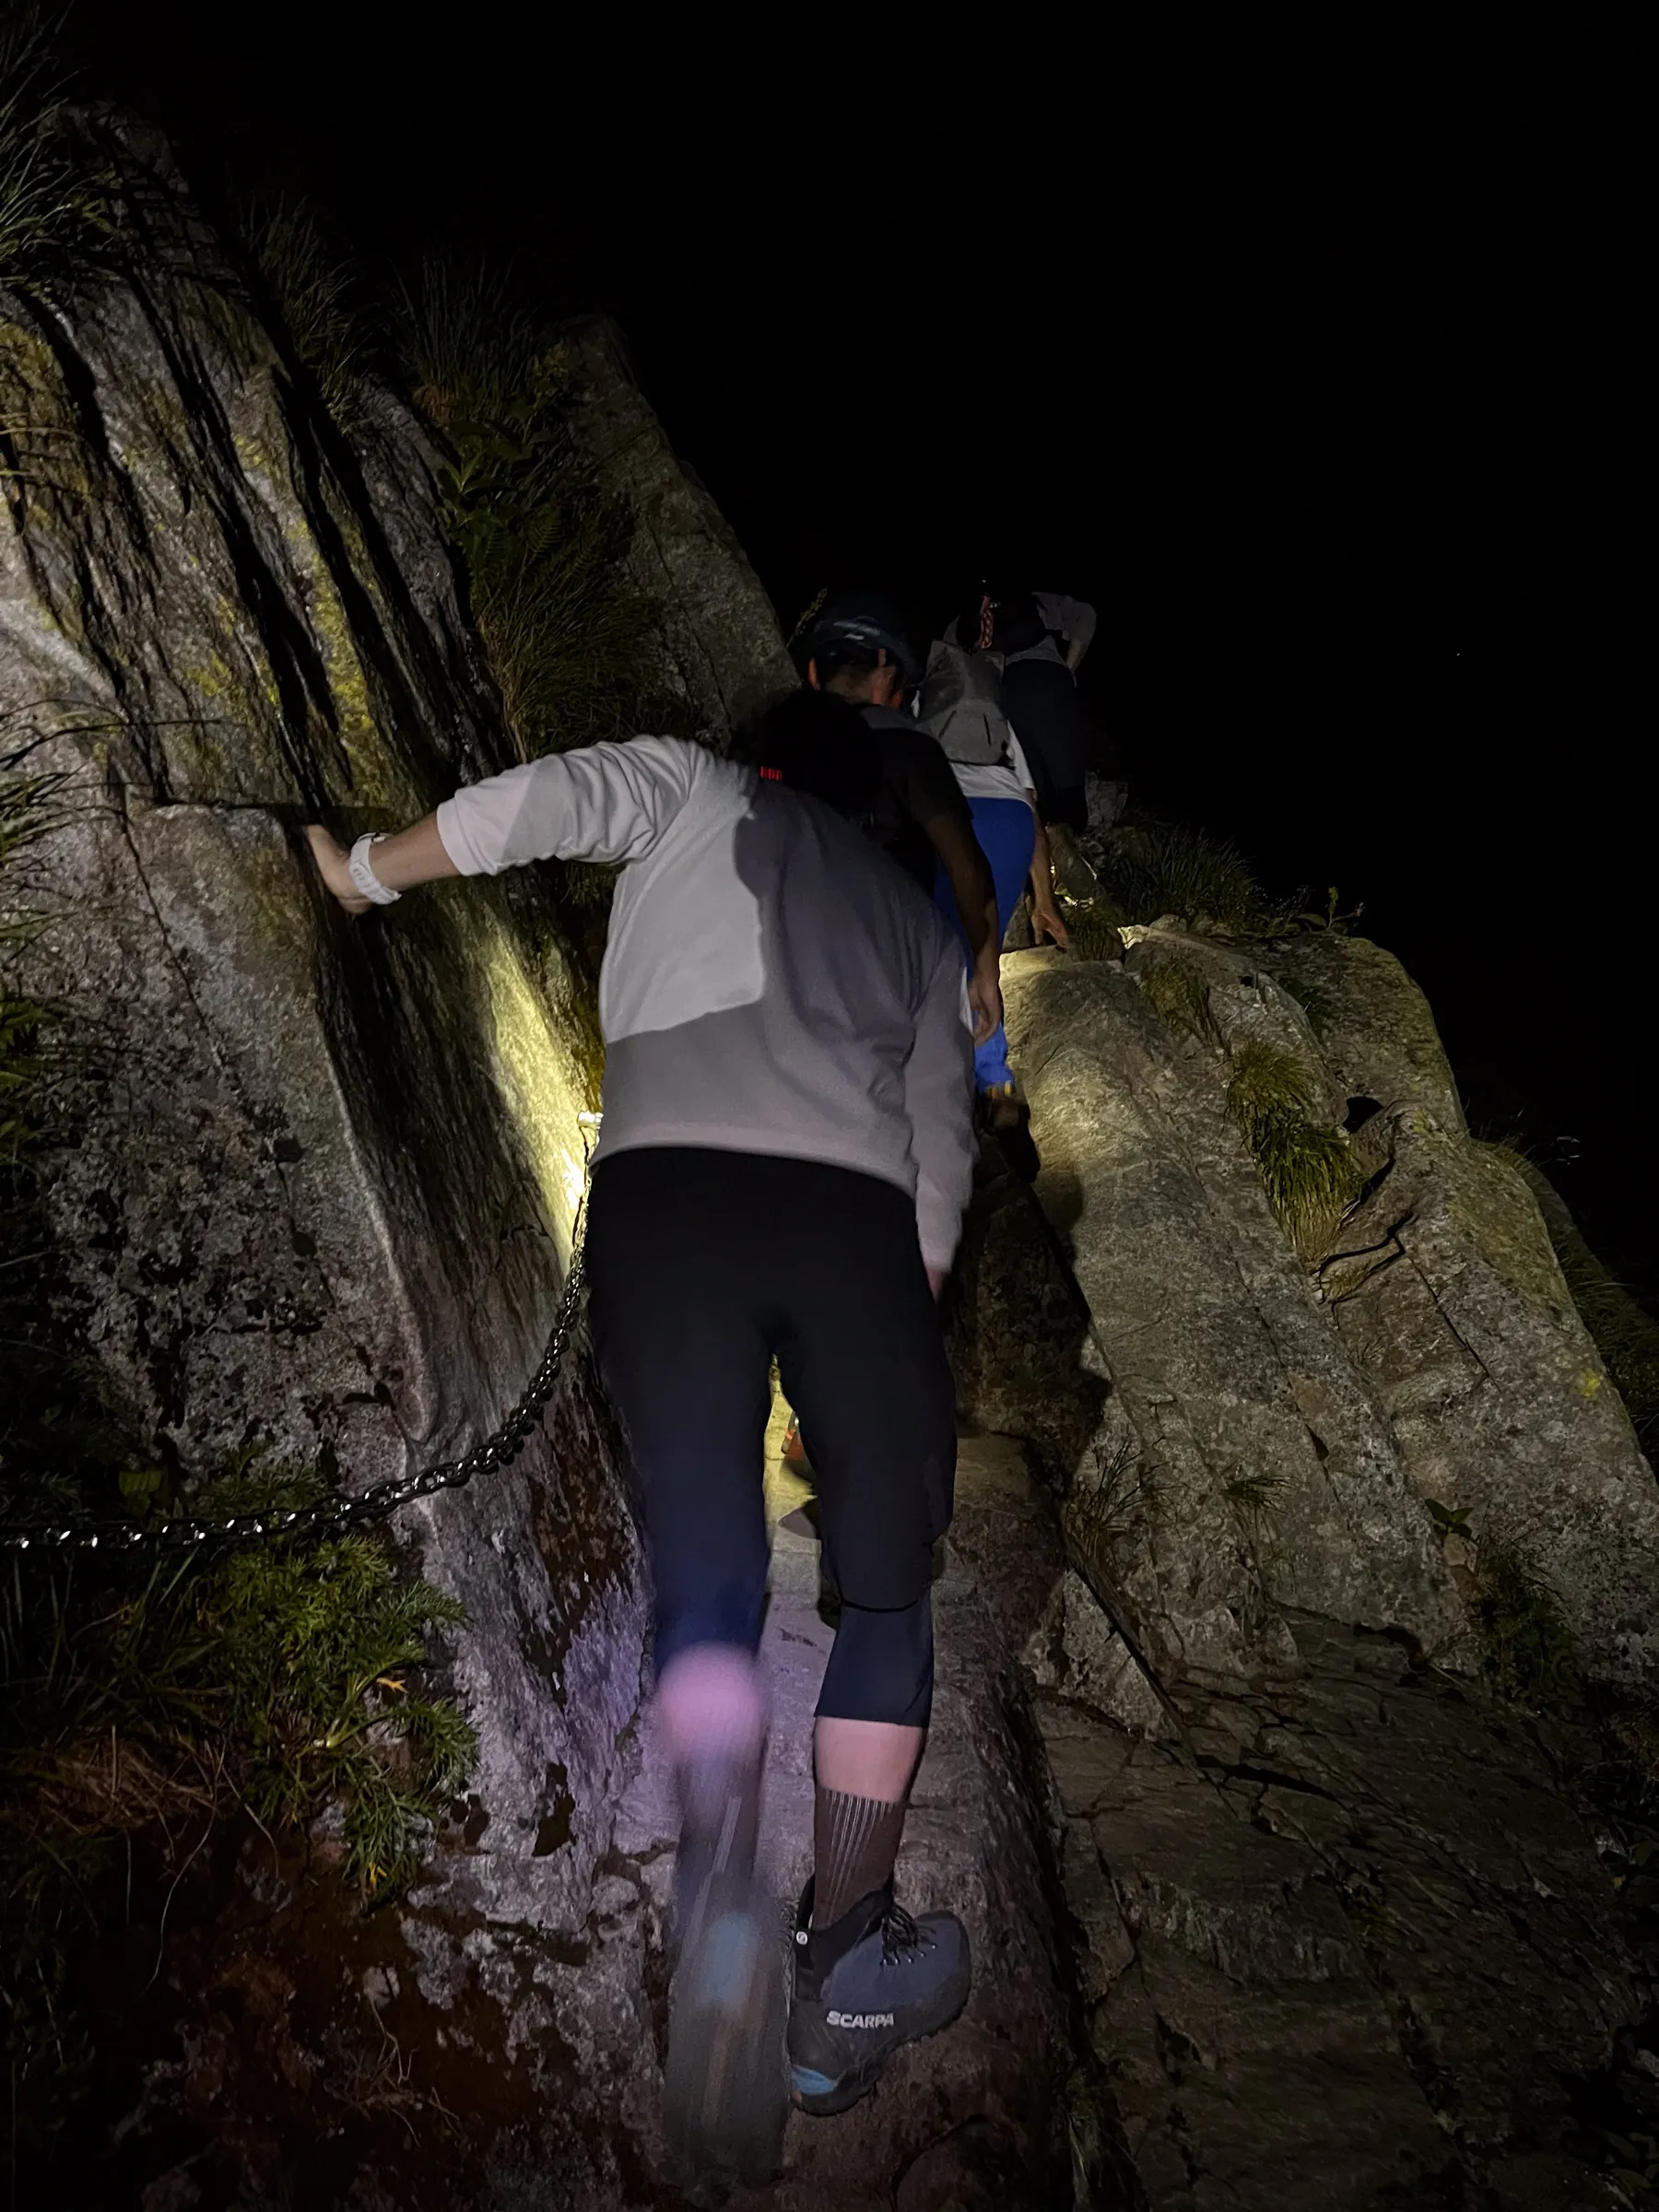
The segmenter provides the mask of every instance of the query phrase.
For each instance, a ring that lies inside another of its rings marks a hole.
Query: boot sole
[[[675,1980],[664,2088],[664,2124],[671,2156],[689,2170],[765,2179],[780,2166],[788,2104],[785,2045],[786,1993],[774,1911],[750,1897],[711,1904],[682,1954]]]
[[[931,2027],[885,2052],[873,2065],[844,2076],[830,2091],[806,2092],[792,2083],[792,2097],[794,2107],[809,2116],[827,2117],[845,2112],[874,2089],[888,2066],[900,2051],[925,2041],[953,2025],[964,2008],[971,1988],[971,1967],[964,1970],[960,1989],[948,2013]]]

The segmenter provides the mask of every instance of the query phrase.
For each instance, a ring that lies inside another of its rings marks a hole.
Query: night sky
[[[929,618],[992,571],[1092,598],[1103,618],[1084,682],[1103,768],[1129,775],[1144,802],[1234,836],[1275,890],[1334,885],[1430,992],[1476,1127],[1526,1139],[1614,1265],[1650,1292],[1659,1286],[1659,1188],[1648,1131],[1653,838],[1649,817],[1651,559],[1634,365],[1653,264],[1627,89],[1640,78],[1634,41],[1502,30],[1454,51],[1442,29],[1389,46],[1375,17],[1340,43],[1206,51],[1201,17],[1170,18],[1173,44],[1155,65],[1114,44],[1088,11],[960,16],[912,48],[865,16],[708,16],[666,33],[653,11],[614,11],[607,34],[584,18],[478,6],[425,17],[371,7],[78,1],[62,41],[81,81],[161,121],[205,189],[308,194],[373,281],[433,252],[504,262],[549,316],[604,306],[623,321],[648,393],[740,535],[787,624],[825,581],[882,580]]]

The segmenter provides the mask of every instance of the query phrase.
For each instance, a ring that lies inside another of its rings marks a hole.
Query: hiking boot
[[[811,1929],[813,1883],[809,1881],[797,1911],[793,1996],[788,2022],[788,2048],[795,2103],[811,2115],[843,2112],[874,2088],[888,2059],[904,2044],[932,2035],[957,2018],[970,1992],[971,1964],[968,1936],[960,1922],[947,1912],[928,1912],[915,1919],[894,1902],[892,1883],[865,1898],[828,1929]]]
[[[980,1101],[985,1123],[996,1139],[1009,1167],[1022,1181],[1034,1182],[1041,1167],[1040,1157],[1030,1131],[1030,1110],[1011,1081],[982,1093]]]
[[[784,2050],[785,1991],[777,1941],[777,1907],[759,1890],[753,1873],[759,1798],[759,1770],[745,1767],[706,1775],[688,1783],[674,1886],[677,1961],[670,1994],[670,2023],[664,2075],[664,2124],[670,2155],[689,2171],[764,2179],[778,2168],[788,2106]]]

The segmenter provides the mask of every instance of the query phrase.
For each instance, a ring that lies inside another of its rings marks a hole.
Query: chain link
[[[269,1509],[218,1515],[176,1517],[147,1527],[130,1522],[0,1524],[0,1552],[187,1549],[202,1544],[243,1543],[269,1536],[309,1536],[383,1518],[415,1500],[468,1485],[476,1475],[509,1465],[523,1449],[556,1388],[567,1345],[574,1329],[585,1277],[583,1253],[577,1243],[559,1305],[540,1364],[518,1401],[490,1435],[465,1457],[400,1477],[382,1480],[357,1497],[335,1496],[308,1506]]]

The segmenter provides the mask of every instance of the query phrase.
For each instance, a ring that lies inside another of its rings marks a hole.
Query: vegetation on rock
[[[1210,1003],[1209,983],[1200,969],[1193,961],[1175,956],[1159,960],[1140,973],[1142,993],[1167,1027],[1179,1035],[1189,1035],[1215,1044],[1221,1041]]]
[[[1312,1246],[1328,1235],[1361,1187],[1362,1177],[1341,1132],[1313,1121],[1314,1091],[1306,1072],[1291,1054],[1260,1041],[1248,1040],[1232,1051],[1227,1104],[1253,1153],[1277,1218],[1300,1246]]]
[[[314,373],[322,398],[337,420],[349,427],[359,412],[363,379],[372,347],[371,325],[355,296],[350,265],[331,249],[315,212],[302,203],[279,202],[271,206],[252,210],[247,219],[247,241],[298,355]]]
[[[111,178],[86,159],[65,128],[64,102],[52,76],[51,19],[38,6],[8,6],[0,18],[0,282],[51,295],[59,281],[96,242],[107,226]]]
[[[309,1547],[270,1540],[249,1551],[12,1552],[0,1591],[0,2025],[17,2125],[43,2141],[67,2116],[83,2061],[70,1992],[73,1952],[96,1922],[96,1887],[113,1846],[147,1832],[182,1864],[222,1818],[241,1806],[260,1824],[301,1824],[337,1806],[343,1867],[366,1895],[380,1893],[414,1875],[423,1834],[458,1789],[473,1759],[473,1733],[452,1705],[411,1690],[428,1631],[458,1622],[460,1607],[425,1583],[404,1581],[377,1540],[351,1533]],[[38,1177],[52,1140],[30,1110],[53,1032],[52,1013],[0,986],[0,1522],[105,1520],[124,1510],[157,1530],[172,1508],[242,1510],[318,1495],[314,1476],[262,1477],[245,1468],[185,1501],[158,1469],[139,1467],[91,1369],[42,1322],[53,1256]],[[18,887],[17,865],[50,820],[51,789],[41,779],[12,778],[0,786],[0,950],[36,924]]]
[[[1261,890],[1236,848],[1202,831],[1163,822],[1145,821],[1120,826],[1104,840],[1096,870],[1105,891],[1128,922],[1150,922],[1168,914],[1191,923],[1206,922],[1227,931],[1242,931],[1263,927],[1272,918]]]
[[[632,732],[629,711],[640,686],[647,629],[645,606],[628,582],[624,564],[633,523],[626,504],[606,492],[571,431],[572,388],[569,361],[498,276],[429,262],[403,297],[396,337],[416,404],[449,441],[453,455],[443,478],[451,526],[468,570],[473,613],[524,757]]]

